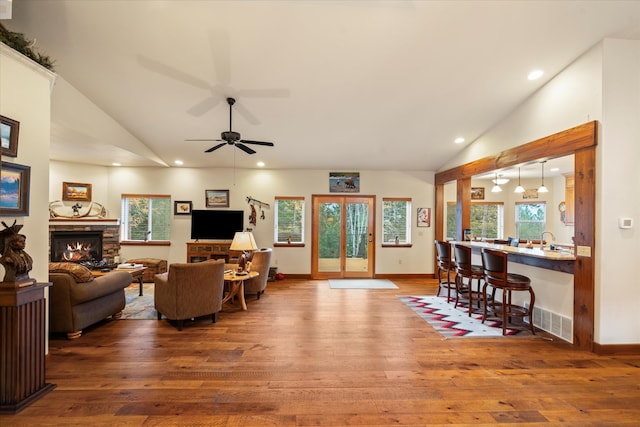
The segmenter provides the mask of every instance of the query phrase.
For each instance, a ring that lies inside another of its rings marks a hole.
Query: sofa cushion
[[[82,265],[76,263],[66,262],[49,262],[49,273],[66,273],[72,276],[77,283],[85,283],[93,281],[94,277],[91,272],[88,268]]]

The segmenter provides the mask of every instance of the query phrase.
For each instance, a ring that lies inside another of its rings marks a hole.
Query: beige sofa
[[[131,284],[132,280],[130,273],[123,271],[114,271],[100,277],[94,278],[90,271],[82,265],[71,263],[49,263],[49,281],[53,284],[49,289],[50,311],[50,321],[49,328],[51,333],[66,333],[69,339],[74,339],[80,337],[83,329],[109,317],[117,318],[121,316],[126,303],[124,289]]]

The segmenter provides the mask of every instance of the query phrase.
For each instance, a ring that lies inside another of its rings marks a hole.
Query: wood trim
[[[399,197],[386,197],[382,198],[382,200],[383,202],[388,201],[400,201],[411,202],[412,200],[411,198]]]
[[[122,195],[121,193],[121,198],[163,198],[170,199],[172,195],[151,194],[127,194],[123,193]]]
[[[130,241],[126,240],[128,241],[121,241],[120,244],[122,246],[169,246],[171,245],[171,241],[146,241],[148,242],[142,241]]]
[[[609,345],[605,345],[594,343],[593,352],[599,355],[611,355],[615,356],[632,355],[640,355],[640,344],[631,344]]]
[[[275,195],[274,200],[305,200],[305,197],[303,196],[293,196],[289,197],[283,196],[276,196]]]
[[[546,160],[564,156],[572,153],[577,150],[595,145],[597,129],[597,121],[592,121],[575,127],[501,152],[494,156],[487,157],[435,174],[435,184],[444,184],[448,182],[489,172],[517,165],[526,162],[536,160]]]
[[[471,177],[469,177],[458,180],[456,188],[457,192],[456,221],[456,240],[460,241],[464,240],[463,231],[465,229],[471,228],[470,222],[471,202]],[[442,239],[444,240],[444,235]]]
[[[580,348],[592,349],[594,342],[595,306],[595,252],[596,184],[595,180],[596,154],[595,146],[575,151],[575,210],[574,237],[575,245],[589,247],[591,251],[591,257],[578,256],[577,250],[574,277],[574,344]]]
[[[487,157],[435,174],[436,196],[436,230],[435,239],[444,239],[444,230],[442,216],[444,216],[444,183],[457,181],[457,239],[462,239],[462,228],[470,228],[464,224],[470,221],[470,210],[465,209],[470,205],[470,180],[472,176],[532,161],[550,159],[574,154],[575,186],[575,244],[591,248],[591,257],[576,257],[574,268],[574,347],[593,352],[595,315],[594,311],[595,289],[595,257],[596,188],[595,177],[596,155],[596,146],[598,142],[598,128],[597,121],[592,121],[567,130],[501,152],[494,156]]]

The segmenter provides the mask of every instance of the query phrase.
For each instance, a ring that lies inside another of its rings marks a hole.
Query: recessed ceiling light
[[[457,138],[453,141],[457,144],[463,143],[465,140],[464,138],[460,137]]]
[[[177,165],[183,165],[183,161],[181,160],[176,160],[173,162]]]
[[[114,163],[116,162],[112,163],[112,166],[121,166],[121,164],[119,163]]]
[[[265,163],[261,161],[260,161],[255,164],[259,167],[264,167],[265,165]]]
[[[555,167],[556,168],[551,168],[550,171],[552,172],[556,172],[560,170],[559,168]]]
[[[544,73],[542,70],[532,70],[528,75],[528,79],[531,80],[535,80],[541,77]]]

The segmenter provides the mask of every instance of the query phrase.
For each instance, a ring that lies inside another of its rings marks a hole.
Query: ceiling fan
[[[240,133],[232,131],[232,107],[236,101],[234,98],[229,97],[226,99],[229,106],[229,131],[223,131],[221,134],[221,139],[187,139],[187,141],[224,141],[204,151],[207,153],[214,151],[226,145],[233,145],[238,148],[249,154],[253,154],[257,152],[251,148],[246,146],[245,144],[252,144],[266,146],[274,146],[274,143],[270,142],[247,140],[241,139]]]

